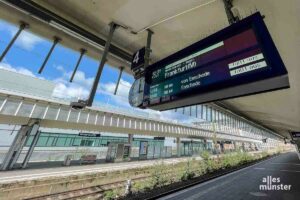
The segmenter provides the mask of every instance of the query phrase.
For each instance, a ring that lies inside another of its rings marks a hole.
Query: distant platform
[[[94,164],[90,164],[77,166],[64,166],[52,168],[30,169],[18,170],[6,171],[0,172],[0,184],[18,182],[30,180],[34,180],[48,178],[64,177],[74,175],[90,174],[94,173],[103,172],[109,172],[113,171],[130,169],[135,168],[140,168],[150,166],[159,163],[162,159],[158,160],[153,160],[137,161],[117,163]],[[164,164],[173,164],[181,162],[186,161],[192,157],[182,157],[180,158],[173,158],[163,159]],[[202,159],[199,157],[195,157],[195,159]]]

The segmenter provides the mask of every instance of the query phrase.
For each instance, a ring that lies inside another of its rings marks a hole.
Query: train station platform
[[[295,152],[290,152],[272,158],[235,172],[228,174],[204,183],[191,187],[161,198],[161,200],[168,200],[187,199],[185,200],[200,199],[212,200],[219,199],[230,200],[234,199],[253,200],[259,199],[274,200],[280,200],[284,199],[289,200],[294,200],[299,199],[300,191],[299,193],[300,186],[299,182],[300,176],[300,160]]]
[[[146,160],[100,164],[52,167],[46,168],[29,168],[21,170],[13,170],[0,172],[0,199],[16,199],[39,198],[45,195],[60,194],[68,191],[87,190],[92,187],[96,187],[101,190],[105,190],[106,187],[112,187],[118,184],[121,188],[125,187],[125,183],[130,179],[134,183],[138,180],[146,180],[152,177],[157,170],[161,170],[163,160],[164,168],[173,168],[171,167],[181,165],[184,169],[188,166],[187,161],[194,159],[199,160],[203,159],[199,156],[195,156],[193,157],[186,157],[170,158],[151,160]],[[263,152],[260,151],[247,152],[253,155],[254,154]],[[227,155],[225,154],[219,154],[218,156]],[[217,155],[212,155],[212,157],[217,157]]]
[[[50,167],[51,165],[46,168],[44,167],[39,169],[37,165],[35,168],[26,169],[22,170],[17,170],[6,171],[0,172],[0,184],[11,183],[23,181],[37,180],[40,179],[51,178],[64,177],[78,175],[85,175],[102,172],[108,172],[124,170],[130,169],[141,168],[154,165],[162,161],[167,165],[186,161],[192,157],[182,157],[180,158],[171,158],[155,160],[150,160],[136,161],[117,163],[109,163],[91,164],[71,166],[61,166],[54,165],[57,167]],[[193,157],[196,159],[202,159],[199,157]]]
[[[109,163],[105,162],[105,160],[97,160],[96,164],[83,164],[81,165],[79,161],[73,160],[71,166],[63,166],[61,161],[53,162],[40,162],[30,163],[30,168],[23,169],[17,168],[13,170],[7,171],[0,171],[0,184],[5,183],[11,183],[19,181],[35,180],[45,178],[50,178],[65,177],[73,175],[80,175],[91,174],[101,172],[105,172],[125,170],[130,169],[141,168],[155,165],[162,162],[167,165],[176,164],[176,163],[185,162],[192,159],[200,160],[203,159],[199,156],[193,155],[195,156],[187,156],[167,158],[146,160],[139,160],[135,159],[130,161],[128,161]],[[249,151],[248,154],[254,154],[261,153],[261,151]],[[218,155],[212,155],[212,157],[216,157]],[[271,153],[275,151],[269,151]]]

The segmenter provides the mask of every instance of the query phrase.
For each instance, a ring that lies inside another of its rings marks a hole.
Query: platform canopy
[[[22,19],[29,22],[32,31],[50,39],[55,35],[62,37],[64,46],[77,50],[86,45],[90,56],[100,59],[101,51],[92,44],[89,45],[79,37],[72,36],[63,28],[52,22],[48,23],[39,20],[31,15],[34,9],[46,9],[40,10],[41,14],[46,10],[72,23],[95,36],[105,41],[109,30],[109,23],[114,22],[127,28],[118,28],[113,37],[113,45],[114,51],[110,54],[108,62],[114,67],[125,66],[129,73],[130,56],[146,44],[147,33],[146,29],[150,28],[154,33],[152,43],[151,64],[227,26],[228,21],[222,0],[123,0],[39,0],[25,0],[21,1],[6,1],[27,9],[27,13],[10,14],[13,8],[6,4],[1,4],[0,17],[15,23]],[[300,72],[299,62],[300,42],[300,12],[300,0],[294,0],[285,1],[279,0],[233,0],[233,4],[237,9],[242,17],[246,17],[259,10],[265,17],[265,22],[284,62],[289,74],[291,88],[283,90],[223,101],[218,103],[283,135],[288,136],[290,131],[300,131],[300,80],[298,76]],[[25,4],[35,6],[26,8]]]

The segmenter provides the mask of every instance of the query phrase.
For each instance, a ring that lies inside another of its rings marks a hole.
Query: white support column
[[[16,112],[15,110],[14,116],[18,116],[17,115],[23,103],[23,101],[21,101],[18,106]]]
[[[71,111],[71,107],[68,113],[66,121],[68,122],[70,117]]]
[[[113,119],[113,115],[111,115],[110,122],[110,126],[112,126]]]
[[[29,115],[29,118],[31,118],[34,112],[36,107],[36,102],[33,106],[33,107]]]
[[[34,125],[23,125],[20,129],[15,137],[13,142],[8,151],[2,163],[0,171],[1,170],[7,170],[12,169],[15,164],[17,161],[22,150],[28,139],[29,134],[33,129]]]
[[[102,124],[104,126],[106,118],[106,114],[104,113]]]
[[[55,120],[59,120],[58,119],[61,109],[61,105],[58,110],[56,115]]]
[[[42,118],[43,119],[45,119],[46,116],[49,108],[49,105],[47,105],[46,110],[45,108],[44,114]]]
[[[80,110],[77,117],[77,123],[79,123],[80,118],[81,114],[81,110]]]
[[[22,167],[23,169],[27,167],[28,163],[33,152],[39,138],[41,132],[39,130],[38,132],[39,126],[38,124],[34,124],[31,130],[29,136],[28,134],[28,138],[30,136],[34,136],[34,137],[31,143],[30,147],[27,152],[26,155],[22,164]]]
[[[90,110],[87,115],[86,122],[84,123],[88,124],[89,119],[90,115]]]
[[[119,127],[119,123],[120,117],[118,115],[117,122],[117,127]]]
[[[95,119],[94,125],[98,124],[97,123],[98,118],[98,114],[97,112]]]

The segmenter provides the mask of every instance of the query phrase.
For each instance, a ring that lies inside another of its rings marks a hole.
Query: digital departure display
[[[190,55],[153,72],[152,73],[152,83],[150,87],[150,100],[160,97],[171,95],[196,87],[201,87],[242,75],[242,74],[268,67],[257,41],[253,30],[247,30],[237,35],[206,48]],[[246,48],[250,48],[252,49],[238,55],[235,54]],[[188,73],[184,74],[187,70],[195,69]],[[215,64],[211,62],[216,61]],[[207,65],[208,63],[212,64]],[[170,79],[171,77],[175,78]]]
[[[148,107],[152,105],[160,104],[174,101],[196,95],[203,95],[208,92],[215,91],[282,75],[288,74],[274,44],[259,12],[255,14],[212,35],[150,66],[146,71],[146,79],[144,106]],[[281,87],[261,89],[252,93],[275,89],[288,87],[290,85],[285,83]],[[220,100],[224,97],[213,97]],[[178,107],[183,104],[171,106],[172,107]],[[216,100],[214,99],[208,99],[207,101]],[[239,96],[234,94],[230,96]]]

